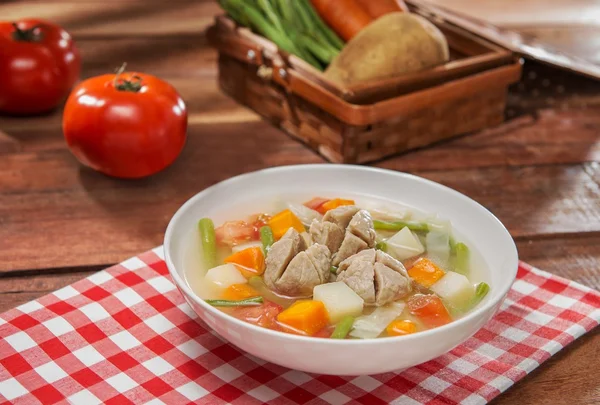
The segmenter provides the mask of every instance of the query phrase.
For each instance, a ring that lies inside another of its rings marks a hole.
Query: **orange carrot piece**
[[[414,333],[417,331],[417,327],[415,323],[409,320],[395,320],[388,325],[386,329],[388,336],[400,336]]]
[[[429,287],[431,286],[444,276],[445,272],[441,269],[434,263],[430,260],[426,258],[421,258],[414,263],[412,267],[408,270],[408,274],[412,279],[425,287]]]
[[[356,0],[370,16],[371,18],[376,19],[386,14],[394,12],[407,12],[408,8],[403,0]]]
[[[452,321],[452,319],[448,311],[439,297],[435,295],[430,295],[416,294],[409,299],[407,303],[410,313],[420,318],[424,325],[431,328],[441,326]]]
[[[346,41],[350,40],[372,21],[372,19],[365,9],[355,0],[310,0],[318,13],[331,28]]]
[[[246,278],[253,276],[261,275],[265,269],[265,260],[262,248],[258,246],[254,246],[237,252],[227,257],[223,262],[234,264]]]
[[[301,300],[296,302],[279,314],[277,317],[278,322],[288,327],[311,336],[323,329],[328,323],[328,316],[327,311],[323,303],[319,301],[309,300]]]
[[[272,217],[267,224],[270,226],[274,236],[275,240],[279,239],[291,228],[295,229],[301,233],[305,231],[305,228],[301,221],[288,208]]]
[[[224,290],[222,295],[224,300],[241,300],[249,298],[254,297],[260,296],[260,293],[254,289],[254,288],[247,284],[232,284]]]
[[[341,206],[351,205],[355,205],[355,201],[353,200],[336,198],[336,199],[331,200],[326,202],[319,207],[318,211],[323,214],[330,210],[337,208]]]

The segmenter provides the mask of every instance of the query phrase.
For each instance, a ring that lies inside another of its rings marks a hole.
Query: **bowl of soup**
[[[178,210],[169,223],[164,240],[165,257],[171,276],[187,302],[206,324],[231,344],[261,359],[292,369],[329,375],[364,375],[400,370],[425,362],[446,353],[473,335],[498,311],[516,276],[518,264],[517,250],[509,233],[497,218],[481,205],[457,191],[414,175],[380,169],[347,165],[315,164],[278,167],[241,175],[219,183],[195,195]]]

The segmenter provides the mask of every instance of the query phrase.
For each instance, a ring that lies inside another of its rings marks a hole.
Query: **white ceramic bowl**
[[[171,220],[166,232],[164,244],[166,260],[171,276],[184,297],[201,319],[221,336],[244,351],[270,362],[293,369],[322,374],[345,375],[374,374],[403,369],[428,361],[445,353],[466,340],[482,327],[498,310],[516,276],[518,264],[517,250],[511,236],[495,216],[473,200],[451,189],[428,180],[404,173],[351,165],[315,164],[272,168],[235,177],[215,185],[194,196],[179,209]],[[238,217],[238,212],[249,214],[260,210],[260,202],[300,194],[306,198],[317,196],[366,198],[373,197],[398,202],[437,214],[452,221],[453,228],[466,238],[472,250],[478,251],[486,264],[487,270],[484,278],[491,286],[490,293],[477,308],[462,318],[445,326],[411,335],[367,340],[337,340],[297,336],[261,328],[234,318],[207,304],[195,294],[186,282],[183,274],[186,239],[196,228],[197,221],[204,216],[213,218],[216,224]]]

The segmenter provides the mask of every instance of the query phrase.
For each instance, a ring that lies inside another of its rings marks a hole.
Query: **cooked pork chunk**
[[[411,284],[404,267],[400,262],[383,252],[373,249],[369,249],[353,255],[339,264],[337,281],[341,281],[345,283],[364,299],[366,304],[381,306],[404,297],[411,291]]]
[[[346,229],[354,215],[361,209],[357,208],[359,207],[347,205],[349,206],[341,206],[329,211],[325,214],[323,218],[323,222],[329,222],[333,223],[337,225],[343,229]]]
[[[341,245],[344,238],[344,230],[339,226],[331,222],[325,221],[321,222],[314,220],[310,227],[310,234],[314,242],[327,246],[332,253],[337,252]]]
[[[348,231],[347,230],[344,239],[339,249],[335,255],[334,255],[332,264],[335,266],[339,265],[342,261],[351,256],[361,251],[369,248],[368,244],[360,238],[356,236]]]
[[[376,235],[370,215],[366,210],[359,210],[352,218],[347,227],[343,241],[339,249],[335,254],[333,258],[333,265],[338,265],[347,258],[365,249],[371,248],[375,246],[375,241]]]
[[[296,230],[290,228],[282,238],[273,244],[266,258],[266,267],[264,278],[266,285],[271,289],[281,294],[294,297],[311,295],[314,287],[329,281],[331,254],[326,245],[314,244],[307,249],[304,239]]]
[[[372,220],[369,213],[354,206],[342,206],[335,209],[328,211],[321,222],[314,221],[310,228],[310,231],[313,241],[327,246],[333,255],[333,260],[332,264],[337,266],[345,259],[367,248],[374,247],[376,235],[373,226]]]

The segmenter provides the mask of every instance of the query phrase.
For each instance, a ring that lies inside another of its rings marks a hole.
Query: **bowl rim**
[[[512,237],[504,225],[497,217],[481,204],[467,196],[449,187],[425,178],[408,173],[387,169],[370,167],[357,165],[320,163],[321,164],[305,164],[280,166],[258,170],[238,175],[219,182],[201,191],[190,198],[177,210],[169,222],[165,234],[163,247],[165,259],[169,272],[184,298],[191,298],[197,304],[202,307],[215,317],[226,322],[231,322],[243,328],[247,328],[258,333],[264,333],[273,337],[314,344],[339,345],[374,345],[383,343],[381,339],[321,339],[313,337],[286,333],[262,327],[243,321],[208,304],[201,298],[195,294],[183,278],[179,275],[171,258],[169,246],[178,220],[195,202],[219,187],[231,186],[257,174],[262,173],[308,170],[340,170],[369,172],[396,176],[422,182],[429,186],[454,195],[466,203],[476,207],[493,220],[507,239],[510,254],[505,265],[511,273],[506,276],[511,279],[502,290],[495,300],[489,300],[483,305],[468,313],[463,317],[445,325],[413,334],[385,338],[385,342],[408,341],[458,328],[470,323],[503,301],[516,279],[519,261],[516,245]]]

